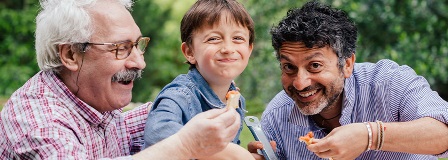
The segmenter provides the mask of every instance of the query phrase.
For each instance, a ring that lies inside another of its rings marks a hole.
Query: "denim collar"
[[[208,83],[203,77],[200,73],[196,68],[189,69],[188,76],[193,83],[192,83],[194,86],[195,84],[198,89],[198,91],[205,100],[207,104],[208,104],[214,108],[223,108],[227,105],[224,103],[223,103],[211,88]],[[229,86],[229,91],[232,90],[236,90],[234,83],[231,83],[230,88]]]

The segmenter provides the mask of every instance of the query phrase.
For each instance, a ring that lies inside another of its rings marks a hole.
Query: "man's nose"
[[[298,71],[297,75],[295,76],[293,81],[293,85],[295,88],[296,89],[300,91],[311,85],[310,73],[305,71]]]
[[[144,55],[143,57],[142,51],[141,51],[135,47],[134,46],[130,54],[127,58],[126,68],[132,69],[136,69],[141,70],[145,68],[146,66],[146,64],[144,60]]]

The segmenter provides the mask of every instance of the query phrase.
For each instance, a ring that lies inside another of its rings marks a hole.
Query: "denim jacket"
[[[145,126],[144,137],[145,143],[145,147],[148,147],[174,134],[178,131],[191,119],[196,115],[202,112],[215,108],[223,108],[227,105],[223,102],[222,102],[210,87],[206,81],[201,75],[195,67],[189,70],[188,74],[183,74],[176,77],[173,81],[163,88],[154,101],[152,108],[148,116]],[[241,126],[236,136],[232,142],[238,144],[240,144],[239,136],[242,131],[245,107],[245,100],[241,95],[240,102],[240,108],[236,109],[241,117]],[[236,88],[232,82],[228,90],[236,90]]]

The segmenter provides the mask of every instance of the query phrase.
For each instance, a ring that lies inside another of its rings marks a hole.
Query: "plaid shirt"
[[[41,71],[33,77],[14,93],[1,111],[0,126],[0,159],[96,159],[105,158],[132,159],[130,155],[141,150],[143,143],[143,131],[148,112],[147,106],[152,104],[147,103],[130,111],[122,114],[120,109],[109,112],[101,113],[79,99],[73,94],[69,90],[53,72],[49,72]]]

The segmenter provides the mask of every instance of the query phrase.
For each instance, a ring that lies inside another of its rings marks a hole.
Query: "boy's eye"
[[[207,39],[208,42],[213,41],[217,41],[221,39],[217,37],[211,37]]]
[[[246,38],[239,36],[233,38],[236,40],[244,40]]]
[[[244,43],[246,40],[246,38],[242,36],[235,36],[234,38],[233,36],[233,41],[235,41],[237,43]]]

